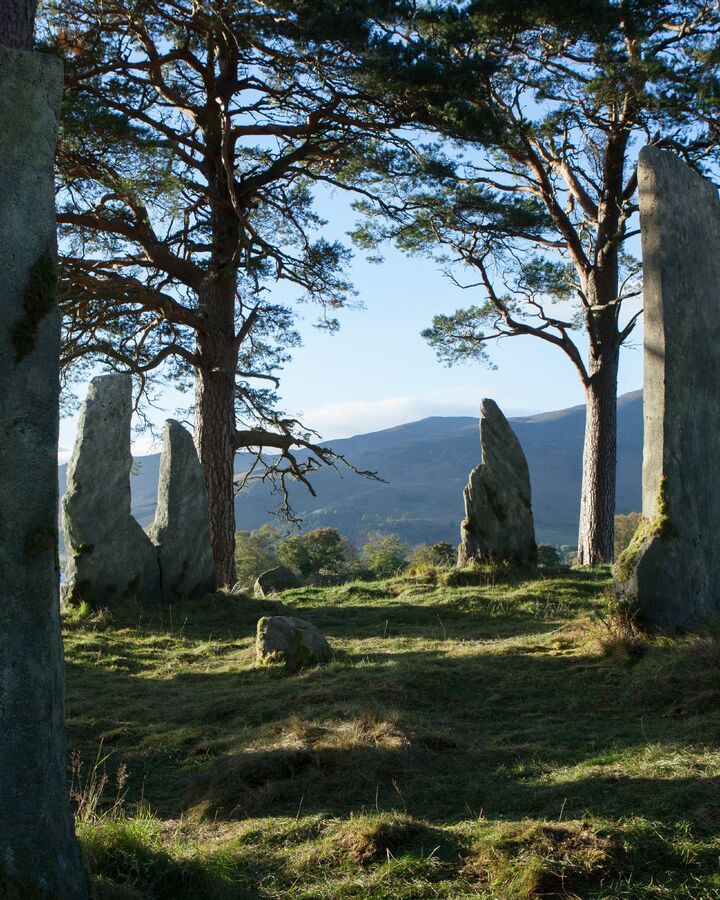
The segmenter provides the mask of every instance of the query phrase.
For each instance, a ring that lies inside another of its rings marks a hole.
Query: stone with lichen
[[[720,407],[717,396],[720,373],[720,206],[717,187],[696,173],[669,152],[648,146],[639,153],[638,176],[644,283],[644,401],[643,518],[634,539],[614,567],[615,600],[641,623],[671,630],[683,630],[701,625],[720,613],[720,478],[716,477],[720,448]]]
[[[130,511],[131,498],[130,475],[132,460],[130,448],[132,405],[132,381],[128,374],[97,376],[91,382],[81,411],[74,449],[67,471],[67,489],[62,501],[62,520],[68,559],[62,593],[65,603],[85,602],[92,607],[109,607],[128,599],[157,603],[161,598],[160,574],[156,548]]]
[[[291,671],[324,663],[332,658],[332,649],[318,628],[308,621],[288,616],[267,616],[260,619],[257,624],[256,651],[258,664],[282,663]]]
[[[0,727],[0,896],[87,900],[88,890],[81,854],[75,837],[66,781],[67,755],[64,719],[64,670],[58,600],[57,543],[57,453],[58,445],[60,316],[56,301],[54,156],[62,91],[62,63],[54,56],[0,46],[0,458],[2,469],[0,489]]]
[[[464,492],[465,516],[461,526],[461,540],[457,564],[462,567],[474,561],[505,561],[517,564],[536,565],[537,552],[532,511],[529,472],[524,452],[508,421],[493,400],[484,399],[481,406],[480,431],[482,463],[472,471]]]
[[[209,503],[204,475],[191,434],[176,420],[167,420],[164,425],[158,489],[158,499],[154,520],[148,533],[157,549],[163,600],[167,602],[200,596],[215,591],[215,577],[211,541]]]

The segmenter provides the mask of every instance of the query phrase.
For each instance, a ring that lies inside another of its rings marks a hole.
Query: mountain
[[[327,442],[359,469],[376,471],[385,483],[366,479],[342,468],[317,471],[312,480],[318,497],[313,498],[301,485],[291,489],[292,505],[303,521],[303,529],[332,525],[355,541],[371,530],[395,533],[409,544],[446,540],[456,544],[463,511],[462,493],[471,469],[480,462],[478,419],[470,417],[433,417],[376,432]],[[584,405],[563,410],[509,419],[527,455],[531,475],[536,531],[539,542],[576,545],[579,513],[582,451],[585,414]],[[624,513],[641,509],[642,413],[642,391],[637,391],[618,398],[618,459],[617,512]],[[153,518],[160,455],[136,458],[132,469],[133,513],[144,526]],[[250,530],[270,520],[279,501],[257,480],[246,487],[236,498],[237,530]],[[236,472],[245,471],[249,457],[238,455]],[[65,489],[65,466],[60,466],[60,491]]]

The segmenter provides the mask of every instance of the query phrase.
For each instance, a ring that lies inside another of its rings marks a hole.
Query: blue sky
[[[491,348],[496,371],[474,364],[447,368],[441,365],[419,334],[437,312],[450,312],[481,297],[452,285],[431,260],[407,257],[388,246],[383,264],[370,264],[361,251],[356,251],[351,276],[364,308],[341,311],[341,331],[333,336],[311,327],[317,315],[311,303],[301,306],[300,330],[304,343],[282,374],[281,391],[284,407],[329,439],[373,431],[430,416],[478,415],[480,400],[487,396],[494,398],[508,416],[563,408],[584,402],[578,377],[566,357],[557,349],[531,337],[506,339]],[[321,198],[320,211],[331,223],[324,229],[327,239],[345,239],[354,217],[346,198],[337,194]],[[636,331],[630,346],[621,354],[620,393],[638,389],[642,383],[641,329]],[[188,405],[188,398],[170,389],[151,418],[159,425],[179,407]],[[75,415],[61,421],[61,458],[66,458],[74,439],[77,419]],[[133,451],[140,454],[154,449],[151,438],[139,435]]]

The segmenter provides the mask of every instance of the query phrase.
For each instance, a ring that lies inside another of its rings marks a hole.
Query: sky
[[[545,412],[583,403],[583,392],[575,370],[561,351],[533,337],[506,338],[490,347],[495,371],[476,363],[446,368],[419,334],[436,313],[448,313],[482,299],[479,289],[463,290],[451,283],[432,260],[409,257],[387,246],[382,264],[369,263],[363,251],[356,251],[350,273],[362,308],[340,311],[341,330],[334,336],[312,327],[318,313],[310,303],[302,305],[299,329],[304,343],[281,374],[282,407],[319,432],[324,440],[366,433],[433,416],[478,416],[481,398],[492,397],[508,416]],[[333,223],[324,230],[325,238],[345,240],[355,218],[345,197],[336,194],[320,197],[319,211]],[[621,352],[620,394],[642,386],[642,332],[636,329],[629,346]],[[160,406],[149,415],[157,426],[189,402],[187,396],[169,389]],[[78,420],[76,415],[61,420],[60,460],[68,459],[74,440]],[[151,436],[137,434],[132,448],[135,456],[159,450]],[[85,387],[81,385],[78,396],[83,400]]]

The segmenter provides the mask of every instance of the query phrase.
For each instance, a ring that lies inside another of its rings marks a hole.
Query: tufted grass
[[[281,597],[288,611],[315,622],[338,652],[330,665],[293,674],[254,665],[254,625],[274,604],[222,594],[155,612],[126,610],[94,615],[85,609],[65,617],[69,743],[86,765],[78,777],[80,792],[101,782],[104,795],[85,810],[78,827],[98,900],[195,900],[199,898],[720,897],[720,642],[714,632],[678,639],[628,636],[603,621],[607,569],[467,579],[478,583],[449,587],[438,572],[381,582],[289,591]]]

